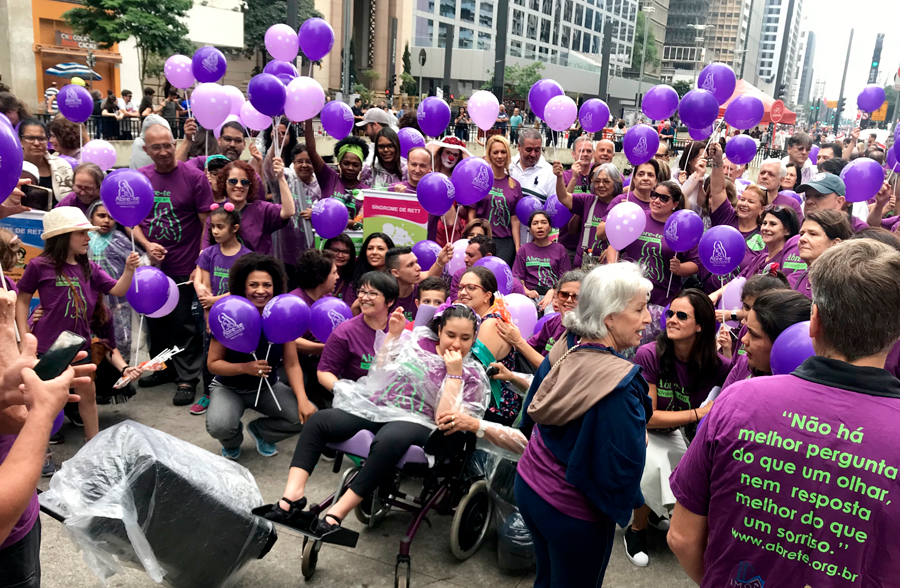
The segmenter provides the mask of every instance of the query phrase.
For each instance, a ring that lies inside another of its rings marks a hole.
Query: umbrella
[[[63,63],[47,69],[45,73],[51,75],[69,79],[75,77],[79,77],[87,80],[89,79],[97,81],[102,80],[102,76],[92,70],[85,65],[72,62],[67,63]]]

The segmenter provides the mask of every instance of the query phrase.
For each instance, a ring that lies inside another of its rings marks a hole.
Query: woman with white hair
[[[646,452],[646,425],[653,411],[647,385],[638,368],[619,353],[640,343],[642,332],[652,320],[646,304],[652,287],[637,264],[624,262],[595,267],[582,282],[578,306],[564,317],[568,335],[554,346],[538,370],[523,407],[521,430],[530,438],[516,471],[515,497],[535,544],[537,567],[535,586],[576,588],[600,586],[609,560],[616,524],[627,526],[633,506],[641,500],[640,483]]]

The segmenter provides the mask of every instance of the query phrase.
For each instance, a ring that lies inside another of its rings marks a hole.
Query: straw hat
[[[43,219],[43,225],[44,231],[41,235],[41,240],[46,240],[52,237],[66,233],[85,230],[90,231],[94,231],[99,230],[99,227],[93,225],[79,208],[71,206],[64,206],[55,208],[46,214]]]

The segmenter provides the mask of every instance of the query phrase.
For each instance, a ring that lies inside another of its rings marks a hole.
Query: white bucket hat
[[[41,240],[46,240],[52,237],[66,233],[85,230],[90,231],[94,231],[99,230],[99,227],[93,225],[79,208],[71,206],[64,206],[55,208],[46,214],[43,219],[43,225],[44,231],[41,235]]]

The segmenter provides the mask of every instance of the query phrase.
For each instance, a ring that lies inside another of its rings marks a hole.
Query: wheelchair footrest
[[[279,526],[290,530],[310,539],[324,543],[333,544],[351,548],[355,548],[359,537],[359,533],[355,531],[341,527],[323,535],[319,536],[311,532],[311,527],[304,524],[295,526],[269,521]],[[273,503],[254,508],[251,513],[261,518],[265,518],[265,514],[271,511],[275,505]],[[309,524],[313,523],[318,519],[313,517]]]

